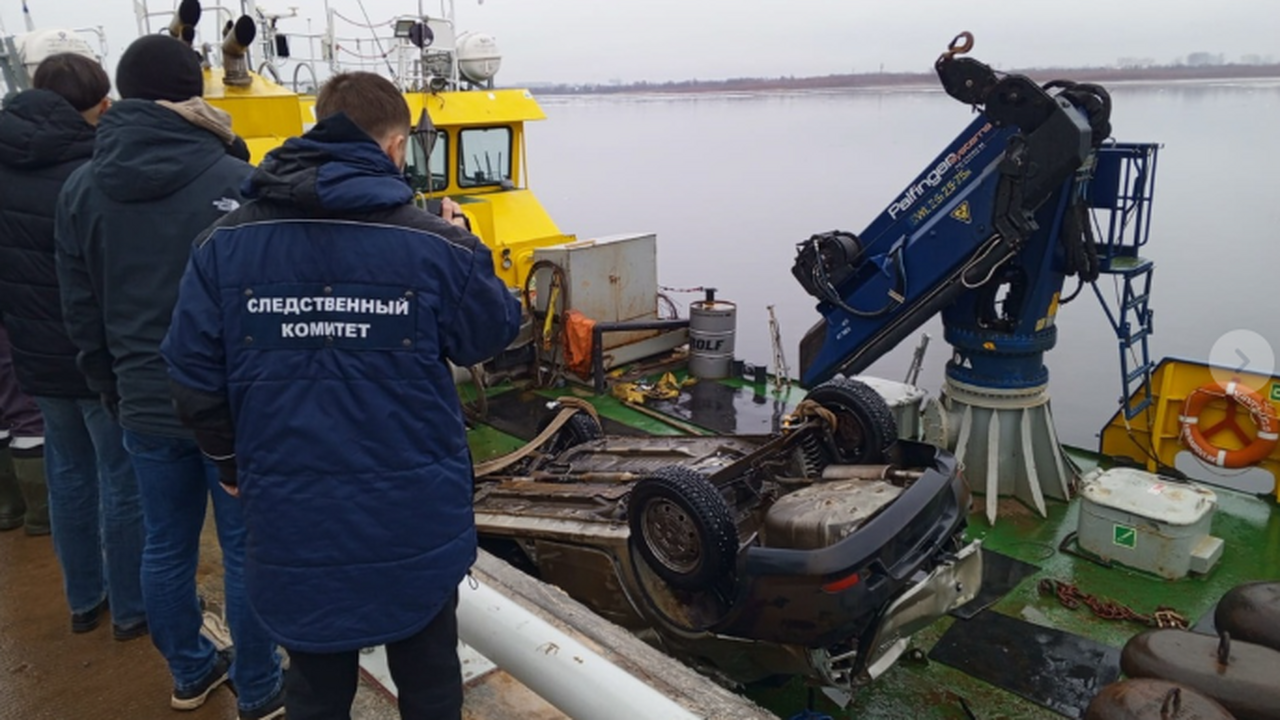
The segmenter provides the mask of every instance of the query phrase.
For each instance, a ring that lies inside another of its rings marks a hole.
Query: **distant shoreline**
[[[721,80],[695,80],[614,84],[540,84],[528,87],[531,91],[543,96],[564,95],[653,94],[686,94],[799,90],[828,90],[923,86],[938,87],[937,74],[929,73],[861,73],[806,77],[740,78]],[[1038,68],[1008,71],[1026,75],[1039,82],[1063,78],[1075,81],[1105,84],[1111,82],[1140,82],[1159,83],[1192,80],[1240,80],[1280,78],[1280,64],[1264,65],[1171,66],[1136,68]]]

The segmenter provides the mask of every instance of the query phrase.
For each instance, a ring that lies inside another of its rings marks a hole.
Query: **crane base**
[[[1043,516],[1047,516],[1045,497],[1067,501],[1078,480],[1079,472],[1059,444],[1050,408],[1047,384],[1014,390],[976,387],[947,377],[939,399],[929,401],[924,412],[925,441],[955,452],[973,492],[985,495],[986,515],[990,523],[996,523],[999,496],[1013,496]]]

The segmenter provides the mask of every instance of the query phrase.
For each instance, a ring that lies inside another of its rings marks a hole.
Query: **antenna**
[[[36,29],[29,9],[26,0],[23,0],[23,7],[24,23],[27,31],[33,33]]]

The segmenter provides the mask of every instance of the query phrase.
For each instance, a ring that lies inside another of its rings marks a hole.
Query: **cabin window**
[[[425,141],[411,137],[409,141],[410,155],[406,172],[415,191],[425,193],[442,190],[448,186],[448,132],[438,130],[435,134],[429,158],[425,156]]]
[[[511,179],[512,135],[511,129],[506,127],[493,127],[491,128],[469,128],[461,131],[459,143],[459,172],[458,185],[462,187],[471,187],[509,184]]]

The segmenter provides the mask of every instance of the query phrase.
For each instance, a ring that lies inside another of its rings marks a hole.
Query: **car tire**
[[[660,468],[638,482],[632,490],[628,502],[628,519],[632,546],[656,574],[672,587],[681,590],[698,591],[711,589],[733,574],[738,548],[738,532],[732,511],[717,489],[701,474],[686,467],[671,466]]]
[[[543,451],[550,455],[558,454],[584,443],[602,438],[604,434],[601,424],[596,418],[585,412],[580,411],[573,414],[569,419],[543,447]],[[553,413],[546,416],[538,425],[536,433],[540,434],[554,419],[557,413]]]
[[[815,387],[806,395],[806,399],[812,400],[837,416],[837,426],[834,433],[835,447],[838,462],[845,464],[871,464],[884,462],[887,450],[898,440],[898,429],[895,417],[882,396],[863,382],[846,378],[835,378]]]

